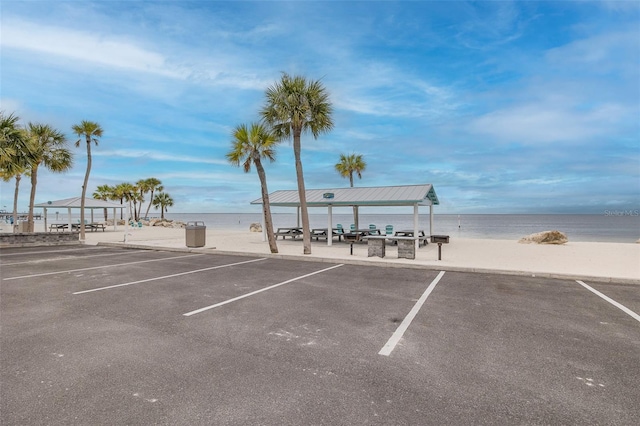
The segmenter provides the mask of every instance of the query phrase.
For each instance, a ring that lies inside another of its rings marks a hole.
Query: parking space
[[[1,424],[340,424],[545,423],[631,424],[639,417],[640,321],[574,281],[299,261],[97,247],[78,251],[20,249],[0,251],[2,330],[0,420]],[[585,283],[637,314],[640,303],[640,289],[632,285]],[[403,331],[387,355],[379,354],[397,330]]]

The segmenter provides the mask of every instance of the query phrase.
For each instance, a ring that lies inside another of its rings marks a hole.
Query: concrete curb
[[[516,270],[467,267],[455,267],[451,266],[444,268],[434,265],[398,263],[393,263],[392,261],[376,262],[359,259],[315,257],[306,255],[299,255],[243,252],[218,250],[214,247],[198,248],[153,246],[141,244],[106,242],[98,242],[98,246],[120,247],[124,248],[174,252],[193,253],[259,257],[278,259],[327,263],[338,263],[362,266],[374,266],[390,268],[418,269],[427,270],[444,270],[452,272],[467,272],[487,274],[522,276],[527,276],[552,279],[577,280],[608,283],[640,285],[640,280],[615,277],[603,277],[573,274],[521,271]]]

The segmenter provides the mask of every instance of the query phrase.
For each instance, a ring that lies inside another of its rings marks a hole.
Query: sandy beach
[[[85,244],[91,245],[106,244],[200,251],[215,253],[244,254],[323,261],[368,264],[376,263],[384,266],[441,269],[451,271],[471,271],[543,276],[575,279],[619,282],[640,284],[640,244],[584,242],[572,242],[562,245],[521,244],[516,241],[507,240],[451,238],[451,243],[442,245],[442,260],[438,260],[438,244],[430,244],[419,249],[415,260],[397,259],[397,246],[387,245],[385,258],[368,257],[367,245],[363,243],[353,244],[353,255],[349,243],[334,241],[332,246],[327,246],[326,241],[312,241],[312,255],[303,255],[302,240],[278,239],[279,254],[272,255],[261,233],[245,231],[231,231],[206,227],[206,247],[193,249],[186,248],[185,229],[157,227],[125,228],[121,226],[115,231],[109,226],[105,231],[87,232]],[[42,231],[43,223],[36,223],[36,231]]]

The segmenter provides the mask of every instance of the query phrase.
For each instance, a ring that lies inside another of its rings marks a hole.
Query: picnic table
[[[398,237],[414,237],[414,230],[399,230],[395,232],[395,236]],[[428,238],[426,235],[424,230],[420,230],[418,231],[418,235],[417,237],[419,241],[419,246],[421,242],[425,247],[428,243]]]
[[[93,232],[100,229],[104,232],[106,228],[105,224],[99,223],[91,223],[89,224],[85,224],[85,229]],[[69,227],[69,223],[54,223],[49,226],[50,231],[56,230],[56,232],[61,231],[59,230],[66,231]],[[80,229],[80,223],[73,223],[71,226],[74,231]]]
[[[85,228],[93,232],[98,230],[100,229],[104,232],[106,228],[106,226],[102,223],[92,223],[85,225]]]
[[[278,236],[282,236],[283,240],[288,236],[294,239],[303,234],[302,228],[300,227],[287,227],[283,228],[278,228],[275,234],[276,240]]]
[[[68,223],[54,223],[49,226],[49,230],[51,231],[55,229],[57,233],[60,230],[64,231],[64,230],[68,228]]]
[[[361,241],[364,237],[372,235],[381,235],[381,231],[378,229],[371,229],[368,228],[364,229],[356,229],[344,234],[344,241],[356,242]]]
[[[321,238],[328,238],[328,228],[314,228],[311,232],[311,237],[316,239],[317,240]],[[332,228],[332,239],[334,235],[335,236],[338,236],[338,241],[341,241],[343,235],[338,228]]]

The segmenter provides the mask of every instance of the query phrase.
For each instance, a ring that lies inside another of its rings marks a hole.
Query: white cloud
[[[100,151],[94,152],[94,156],[112,157],[131,158],[138,158],[147,160],[180,162],[187,163],[211,164],[222,165],[229,165],[226,161],[222,160],[210,159],[206,157],[197,157],[173,154],[173,153],[145,150],[129,150],[124,149],[120,150]]]
[[[23,109],[23,103],[19,100],[4,98],[0,98],[0,110],[7,114],[16,113],[16,115],[20,116],[20,113]]]
[[[123,37],[107,36],[63,28],[42,25],[20,20],[3,19],[2,37],[0,42],[3,49],[14,49],[38,52],[76,60],[80,63],[88,62],[104,66],[160,75],[173,78],[185,78],[188,73],[183,69],[172,67],[163,55],[146,49]]]
[[[586,140],[592,140],[608,133],[612,123],[617,122],[624,116],[624,108],[615,104],[599,106],[588,111],[580,111],[576,108],[556,106],[550,103],[541,102],[536,104],[525,104],[511,108],[500,109],[483,115],[472,121],[468,127],[470,132],[490,136],[500,142],[513,142],[527,144],[547,144],[557,142],[582,143]]]

